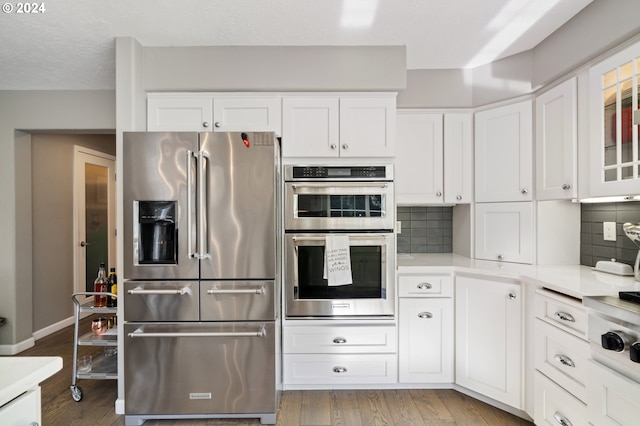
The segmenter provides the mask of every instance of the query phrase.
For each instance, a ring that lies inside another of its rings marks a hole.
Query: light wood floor
[[[329,391],[285,391],[282,395],[277,424],[285,426],[335,426],[404,425],[410,426],[427,425],[533,425],[526,421],[453,390],[333,390]],[[17,356],[63,356],[63,368],[59,373],[42,383],[42,402],[43,426],[124,425],[124,416],[115,414],[114,403],[117,397],[117,380],[78,380],[77,384],[83,388],[84,396],[80,402],[75,402],[71,396],[70,387],[72,378],[73,330],[72,326],[37,341],[34,347],[22,352]],[[172,420],[146,421],[145,426],[229,425],[238,426],[259,425],[259,419]],[[80,322],[83,329],[90,329],[89,318]]]

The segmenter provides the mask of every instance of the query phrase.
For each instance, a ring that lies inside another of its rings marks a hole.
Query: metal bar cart
[[[109,356],[104,353],[96,357],[92,360],[90,369],[87,371],[79,371],[78,366],[78,346],[108,347],[117,348],[118,339],[117,334],[117,326],[110,328],[103,334],[95,335],[91,329],[81,335],[80,334],[79,326],[80,314],[84,312],[96,314],[115,314],[117,311],[117,307],[94,307],[92,299],[83,303],[77,298],[100,295],[110,297],[115,297],[118,295],[112,293],[84,292],[77,292],[72,294],[72,299],[75,306],[75,320],[72,376],[71,393],[74,401],[79,402],[83,397],[83,392],[81,387],[77,385],[77,379],[96,379],[100,380],[109,379],[117,379],[117,357],[116,350]]]

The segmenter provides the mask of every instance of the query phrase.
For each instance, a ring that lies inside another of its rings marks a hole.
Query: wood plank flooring
[[[405,425],[409,426],[428,425],[506,425],[534,425],[531,423],[453,390],[321,390],[317,391],[287,391],[282,394],[277,424],[284,426],[338,426]],[[37,341],[35,346],[16,356],[63,356],[63,368],[59,373],[42,383],[42,418],[44,426],[120,426],[125,424],[123,415],[115,415],[114,406],[117,395],[117,380],[78,380],[77,384],[82,387],[84,394],[82,401],[76,402],[72,399],[70,389],[72,377],[73,325]],[[259,419],[208,419],[204,420],[152,420],[145,422],[145,426],[240,426],[259,425]],[[81,329],[89,329],[90,317],[81,321]],[[83,353],[91,350],[83,346]]]

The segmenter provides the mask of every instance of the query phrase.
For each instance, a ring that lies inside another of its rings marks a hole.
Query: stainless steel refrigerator
[[[279,212],[279,145],[274,133],[185,133],[125,132],[123,140],[124,234],[124,362],[125,420],[127,424],[140,424],[149,418],[259,417],[262,423],[275,423],[280,383],[277,376],[279,359],[277,355],[281,238]]]

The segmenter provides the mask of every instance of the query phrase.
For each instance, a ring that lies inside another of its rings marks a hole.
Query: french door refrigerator
[[[124,383],[126,424],[142,424],[146,419],[233,417],[259,417],[262,423],[275,424],[280,387],[278,346],[281,238],[279,212],[279,145],[274,133],[187,133],[125,132],[123,139],[124,237]]]

